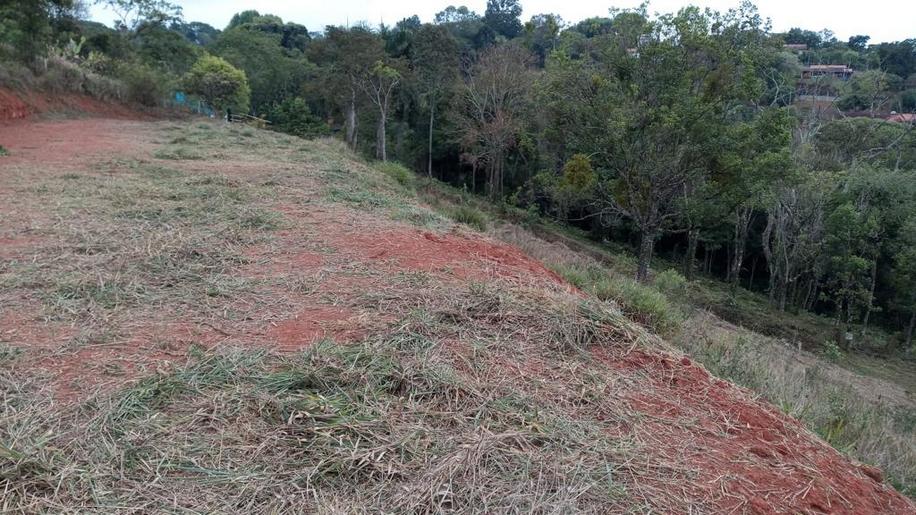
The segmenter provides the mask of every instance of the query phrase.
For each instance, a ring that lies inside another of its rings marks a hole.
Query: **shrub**
[[[488,224],[488,220],[486,215],[478,209],[465,205],[449,210],[448,214],[450,218],[457,222],[462,223],[481,231],[486,231]]]
[[[674,294],[682,294],[686,292],[687,284],[686,278],[675,270],[669,269],[657,275],[654,282],[655,287],[662,292]]]
[[[275,104],[268,114],[268,118],[272,124],[271,129],[305,138],[312,138],[329,134],[331,130],[326,123],[312,113],[304,100],[298,98],[289,98],[278,104]]]
[[[573,265],[553,265],[551,268],[569,282],[581,289],[592,292],[600,299],[614,301],[628,317],[661,335],[672,335],[683,321],[683,315],[662,292],[652,286],[645,285],[627,277],[623,277],[596,265],[581,266]]]
[[[250,107],[251,90],[245,72],[235,67],[222,58],[210,55],[203,55],[184,77],[183,82],[188,93],[201,96],[210,106],[219,111],[223,111],[228,108],[235,109],[240,112],[248,112]]]
[[[137,63],[126,63],[118,67],[118,76],[125,84],[127,100],[144,106],[151,107],[157,106],[167,96],[167,85],[161,74],[157,72],[148,66]]]
[[[414,174],[401,164],[394,162],[379,162],[374,165],[377,170],[390,177],[396,181],[399,184],[406,187],[413,187]]]

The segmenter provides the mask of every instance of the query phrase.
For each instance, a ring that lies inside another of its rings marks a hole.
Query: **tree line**
[[[62,0],[15,0],[0,25],[3,59],[33,60],[47,50],[79,42],[73,60],[101,74],[140,84],[142,101],[154,104],[178,89],[199,95],[219,110],[230,108],[268,118],[275,129],[305,137],[337,134],[355,151],[383,160],[391,159],[487,198],[587,230],[594,239],[630,243],[638,259],[637,280],[649,280],[654,255],[675,259],[688,279],[702,272],[738,287],[764,292],[777,310],[810,311],[830,317],[849,331],[864,331],[876,324],[901,333],[900,346],[911,348],[916,316],[916,134],[912,121],[889,122],[886,115],[916,111],[916,39],[872,45],[864,34],[839,42],[830,31],[793,30],[775,34],[749,1],[723,12],[687,6],[675,13],[650,16],[645,5],[570,23],[553,14],[537,14],[524,22],[518,0],[489,0],[483,15],[464,7],[448,6],[426,24],[415,15],[390,26],[327,27],[317,32],[256,10],[240,12],[221,30],[199,22],[184,22],[179,8],[162,0],[104,0],[119,16],[113,29],[87,20],[81,3]],[[827,105],[806,98],[802,67],[813,64],[848,64],[855,70],[851,78],[822,78],[835,98]]]

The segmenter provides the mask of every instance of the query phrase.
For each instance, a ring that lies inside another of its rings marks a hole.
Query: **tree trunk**
[[[699,229],[693,229],[688,232],[688,247],[684,262],[684,275],[687,280],[692,280],[694,275],[696,264],[696,254],[700,232]]]
[[[788,281],[784,280],[780,282],[779,290],[778,303],[778,308],[780,312],[785,312],[786,300],[789,286]]]
[[[916,311],[915,309],[911,315],[908,327],[906,332],[905,341],[905,346],[908,350],[911,347],[914,333],[914,328],[916,328]]]
[[[429,132],[428,135],[428,175],[431,179],[432,175],[432,159],[433,139],[434,117],[434,111],[435,105],[431,100],[430,105]]]
[[[654,248],[655,232],[647,230],[642,231],[636,278],[638,282],[644,283],[648,281],[650,264]]]
[[[475,161],[472,165],[472,193],[476,194],[477,190],[476,185],[477,165]]]
[[[385,162],[387,161],[386,142],[386,116],[384,110],[380,110],[380,116],[377,129],[377,159]]]
[[[732,253],[732,258],[730,264],[729,274],[733,289],[739,285],[740,276],[740,272],[743,266],[750,222],[752,211],[747,208],[741,209],[739,208],[736,213],[736,219]]]
[[[872,263],[871,276],[871,282],[869,294],[867,300],[865,313],[863,317],[862,334],[864,337],[868,327],[870,315],[872,311],[872,305],[873,303],[876,285],[877,267],[877,258],[876,256]]]
[[[758,259],[759,258],[755,256],[752,262],[751,267],[750,275],[748,283],[748,290],[753,292],[753,287],[755,275]]]
[[[351,100],[347,108],[346,121],[346,142],[351,149],[355,151],[357,143],[357,134],[356,99],[356,94],[355,90],[351,90]]]

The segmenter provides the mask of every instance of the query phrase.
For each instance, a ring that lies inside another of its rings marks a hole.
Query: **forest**
[[[87,2],[64,0],[11,0],[0,6],[0,84],[71,91],[154,109],[185,107],[198,100],[220,117],[228,110],[267,119],[271,129],[307,138],[334,135],[368,159],[399,162],[417,172],[486,198],[492,205],[585,230],[594,241],[626,245],[638,258],[637,280],[649,280],[655,256],[675,262],[687,280],[702,275],[766,295],[776,310],[814,313],[829,318],[856,343],[875,327],[887,333],[885,349],[911,352],[916,321],[916,49],[916,39],[872,44],[867,34],[840,41],[830,31],[796,28],[777,34],[749,1],[722,13],[690,6],[669,14],[651,15],[646,4],[573,22],[548,13],[523,17],[519,0],[489,0],[483,14],[461,6],[446,6],[428,23],[413,15],[389,26],[310,27],[254,10],[237,13],[224,29],[184,19],[180,7],[162,0],[101,0],[119,19],[112,28],[89,20]]]

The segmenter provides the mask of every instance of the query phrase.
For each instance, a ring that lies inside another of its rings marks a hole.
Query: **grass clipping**
[[[599,397],[589,374],[561,386],[568,393],[541,399],[535,381],[519,388],[497,364],[533,356],[561,360],[581,355],[586,346],[638,340],[620,313],[602,304],[583,303],[569,296],[560,304],[535,291],[521,296],[484,286],[475,285],[447,297],[442,291],[421,293],[417,308],[389,333],[350,346],[323,342],[296,356],[279,356],[249,350],[191,351],[187,363],[171,373],[148,377],[120,391],[67,409],[56,405],[40,379],[10,365],[0,376],[0,483],[2,511],[114,510],[143,511],[168,506],[190,510],[242,512],[334,511],[435,512],[442,511],[523,512],[596,511],[632,505],[615,473],[627,450],[625,444],[606,435],[597,424],[568,417],[565,409]],[[448,343],[458,336],[475,344],[455,352]]]

